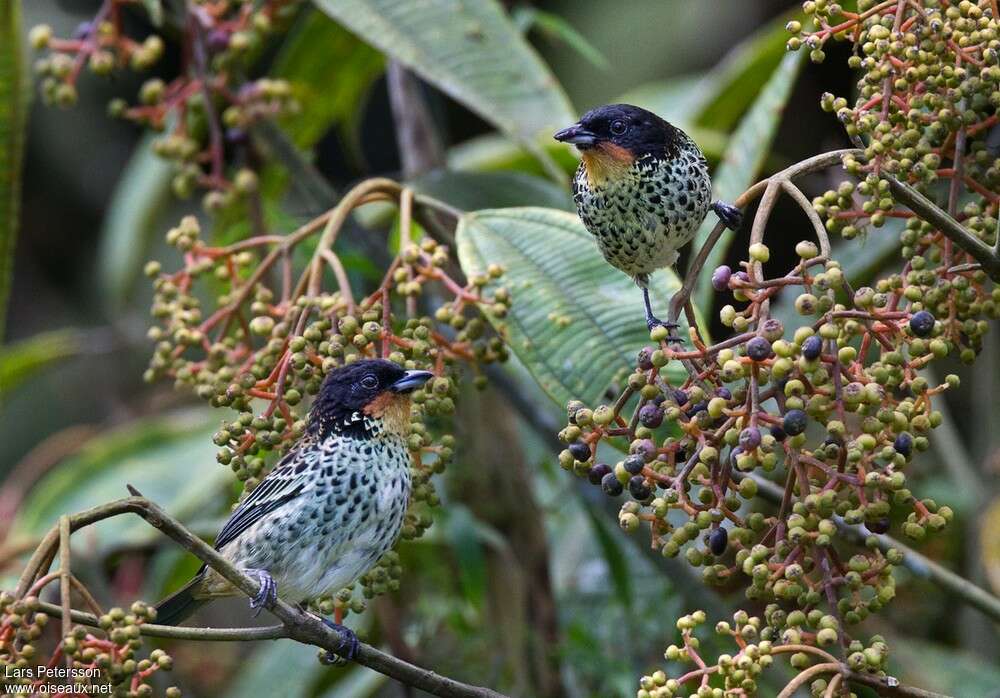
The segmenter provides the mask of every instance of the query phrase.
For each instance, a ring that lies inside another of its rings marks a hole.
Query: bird
[[[556,140],[574,145],[581,152],[581,161],[572,181],[573,198],[580,218],[586,228],[596,239],[599,249],[608,263],[631,277],[642,290],[647,328],[662,326],[672,329],[678,325],[659,320],[653,313],[649,296],[649,277],[654,270],[675,265],[679,250],[691,240],[710,210],[715,212],[727,227],[737,230],[743,217],[738,208],[712,199],[712,187],[706,159],[697,144],[683,131],[652,112],[630,104],[609,104],[589,110],[574,124],[555,133]]]
[[[227,560],[260,582],[260,590],[249,602],[256,615],[279,598],[304,608],[308,600],[336,591],[354,582],[392,548],[401,531],[411,490],[411,459],[407,444],[411,412],[411,394],[435,375],[424,370],[405,370],[388,359],[363,359],[330,370],[311,406],[304,435],[233,511],[215,540],[214,548]],[[175,626],[212,599],[241,593],[217,572],[205,565],[183,588],[157,604],[157,623]],[[359,644],[354,632],[342,625],[339,612],[333,621],[321,617],[322,621],[342,634],[348,659],[356,656]]]

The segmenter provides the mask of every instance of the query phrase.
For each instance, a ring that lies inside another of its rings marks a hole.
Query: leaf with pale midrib
[[[562,406],[570,399],[579,399],[591,405],[602,401],[614,378],[634,368],[637,351],[651,342],[645,325],[640,292],[631,279],[609,265],[600,254],[594,240],[574,214],[543,208],[515,208],[479,211],[462,216],[456,235],[459,260],[464,272],[470,276],[484,273],[491,263],[503,266],[506,274],[495,284],[509,287],[513,298],[507,318],[490,320],[546,393]],[[655,310],[665,316],[669,295],[681,285],[673,271],[656,272],[652,285]],[[683,369],[678,362],[667,366],[667,375],[671,381],[681,380]]]

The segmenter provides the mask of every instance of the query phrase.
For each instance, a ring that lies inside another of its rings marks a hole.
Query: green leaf
[[[249,695],[282,696],[289,698],[306,698],[313,695],[311,688],[329,670],[317,660],[317,648],[290,640],[282,639],[265,645],[258,642],[260,649],[253,653],[251,661],[245,663],[224,694],[225,698],[242,698]]]
[[[419,177],[409,183],[417,192],[440,200],[464,211],[483,209],[522,206],[536,206],[574,211],[572,199],[566,189],[546,179],[519,172],[499,172],[481,173],[438,170]]]
[[[607,529],[606,521],[589,507],[584,507],[601,552],[608,566],[615,589],[615,595],[627,609],[631,609],[633,596],[632,592],[631,575],[626,557],[623,551]]]
[[[136,146],[124,170],[118,179],[102,224],[98,255],[98,276],[106,309],[109,314],[117,314],[127,300],[142,269],[157,231],[156,227],[161,211],[170,203],[172,165],[153,152],[153,143],[159,135],[148,132]]]
[[[127,495],[125,484],[129,483],[173,515],[186,520],[225,508],[225,500],[218,495],[232,478],[227,469],[217,464],[209,426],[220,420],[211,410],[198,408],[131,423],[88,442],[79,453],[61,462],[33,487],[20,508],[12,528],[13,534],[27,537],[41,535],[57,522],[60,515],[77,512]],[[157,540],[160,534],[136,517],[115,517],[91,529],[93,535],[86,536],[87,544],[103,553],[120,546]]]
[[[722,162],[713,175],[714,194],[722,201],[731,202],[754,183],[772,145],[787,100],[803,63],[804,51],[787,53],[732,136]],[[711,270],[723,260],[734,236],[730,233],[718,241],[708,259],[696,289],[695,305],[700,308],[710,308],[713,291],[711,284]],[[698,250],[708,237],[718,220],[711,213],[702,224],[694,240],[693,249]]]
[[[486,172],[515,170],[524,173],[541,175],[546,173],[545,169],[523,148],[500,133],[490,133],[472,138],[450,148],[447,154],[447,167],[452,170]],[[543,142],[542,147],[564,173],[572,173],[578,165],[580,159],[573,152],[572,148],[552,140],[550,144]]]
[[[472,212],[461,217],[456,233],[458,258],[466,276],[483,274],[492,263],[503,265],[505,273],[498,283],[508,287],[513,295],[510,311],[504,320],[491,317],[491,322],[542,388],[561,407],[571,398],[597,404],[616,375],[627,372],[634,364],[637,351],[650,343],[643,316],[641,293],[632,280],[606,263],[592,238],[575,214],[544,208],[513,208]],[[670,295],[681,286],[674,272],[666,270],[655,273],[651,286],[654,306],[663,314]],[[668,366],[668,377],[679,380],[684,369],[676,362]]]
[[[38,334],[16,343],[0,347],[0,395],[10,392],[50,364],[78,353],[82,347],[84,334],[74,329],[62,329]]]
[[[29,91],[23,56],[20,0],[9,0],[0,4],[0,341],[3,337],[7,304],[10,288],[19,216],[20,192]]]
[[[558,171],[539,143],[538,139],[575,120],[575,113],[566,95],[551,72],[512,23],[496,0],[427,0],[417,3],[407,0],[314,0],[315,5],[367,42],[394,58],[520,143],[544,163],[550,172]]]
[[[597,69],[606,71],[610,69],[610,64],[606,57],[583,35],[578,31],[562,16],[527,6],[518,6],[513,12],[512,19],[521,31],[525,33],[536,30],[543,36],[559,42],[573,50],[581,57]]]
[[[281,126],[297,147],[308,149],[315,145],[331,127],[337,126],[346,145],[354,146],[354,135],[367,93],[374,82],[384,70],[384,59],[380,53],[361,41],[321,12],[315,11],[309,13],[283,44],[271,71],[274,77],[290,81],[295,95],[300,103],[308,106],[298,113],[281,119]]]
[[[728,133],[757,96],[763,86],[783,58],[788,34],[784,27],[788,20],[802,13],[791,12],[777,18],[733,48],[719,64],[705,73],[673,77],[667,80],[647,83],[630,90],[617,101],[635,104],[655,112],[684,129],[704,148],[701,139],[697,137],[698,128],[715,133]]]

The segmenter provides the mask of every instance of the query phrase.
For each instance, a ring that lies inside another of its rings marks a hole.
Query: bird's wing
[[[241,533],[268,514],[301,494],[310,478],[309,471],[310,461],[319,456],[311,449],[300,447],[287,454],[252,492],[247,497],[232,514],[218,535],[214,547],[218,550],[236,538]]]

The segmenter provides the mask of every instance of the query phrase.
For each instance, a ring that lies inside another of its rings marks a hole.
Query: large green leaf
[[[464,211],[519,206],[539,206],[570,211],[574,209],[571,197],[566,189],[546,179],[520,172],[453,172],[445,170],[438,170],[419,177],[409,183],[416,191],[442,201]]]
[[[306,108],[281,120],[282,127],[299,148],[311,148],[333,126],[338,126],[346,146],[354,143],[353,132],[361,113],[365,95],[372,84],[384,70],[384,59],[380,53],[361,41],[321,12],[313,11],[308,14],[283,44],[270,72],[276,77],[290,81],[297,98]]]
[[[479,211],[462,216],[456,233],[459,261],[466,275],[484,274],[489,264],[501,264],[506,270],[500,283],[510,288],[513,297],[509,314],[503,319],[493,319],[494,325],[546,393],[562,406],[572,397],[590,403],[599,402],[616,375],[632,368],[638,349],[650,343],[642,309],[641,292],[627,276],[609,266],[600,254],[593,239],[575,214],[538,207]],[[655,308],[665,315],[667,299],[681,285],[672,271],[656,272],[652,285]],[[678,379],[683,369],[679,364],[669,365],[671,378]]]
[[[128,298],[145,262],[157,230],[155,226],[163,209],[170,201],[172,165],[153,152],[153,143],[160,135],[149,132],[135,147],[127,165],[116,183],[102,226],[98,256],[98,276],[106,309],[111,314],[117,313]]]
[[[60,463],[33,487],[20,508],[12,529],[14,535],[29,537],[40,535],[57,522],[60,515],[80,511],[127,495],[125,484],[130,484],[173,515],[185,520],[226,509],[218,494],[231,477],[228,469],[216,464],[211,434],[220,417],[207,409],[198,408],[129,424],[88,442],[80,452]],[[88,546],[104,552],[121,545],[135,544],[156,539],[160,534],[136,517],[117,517],[98,524],[86,538]]]
[[[21,173],[29,92],[23,63],[20,12],[20,0],[7,0],[0,4],[0,340],[3,336],[7,303],[10,288],[14,250],[18,228]]]
[[[712,177],[715,194],[722,201],[731,202],[753,184],[769,152],[780,122],[783,110],[802,65],[804,52],[799,51],[786,54],[731,138],[724,159]],[[697,287],[696,299],[698,307],[702,309],[710,308],[713,291],[710,278],[710,270],[724,259],[733,235],[726,235],[716,244],[706,263],[706,272],[702,274]],[[703,223],[695,238],[693,249],[698,250],[710,234],[717,221],[716,217],[710,214]]]
[[[550,158],[539,145],[538,139],[575,120],[575,114],[566,95],[551,72],[513,25],[500,4],[494,0],[425,0],[416,3],[409,0],[314,0],[314,4],[364,40],[396,59],[523,145],[555,171]]]

